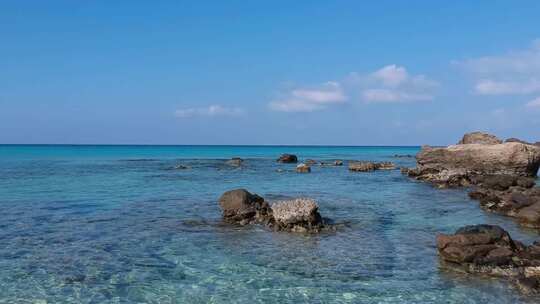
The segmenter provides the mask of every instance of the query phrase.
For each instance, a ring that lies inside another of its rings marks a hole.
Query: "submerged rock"
[[[475,273],[508,278],[515,282],[522,291],[529,293],[535,293],[540,291],[540,244],[536,243],[530,246],[525,246],[521,243],[513,240],[505,230],[497,226],[487,225],[473,225],[458,229],[455,234],[449,235],[441,234],[437,235],[437,246],[442,266],[448,268],[469,273]]]
[[[238,157],[234,157],[226,162],[227,165],[235,167],[239,167],[242,166],[244,160]]]
[[[298,159],[296,155],[290,154],[282,154],[278,159],[277,161],[283,163],[297,163],[298,161]]]
[[[365,161],[350,161],[349,164],[348,169],[351,171],[365,172],[377,170],[391,170],[395,169],[395,165],[393,163],[389,162],[380,162],[380,163]]]
[[[303,198],[280,201],[270,206],[263,198],[244,189],[236,189],[224,193],[219,200],[219,204],[223,212],[223,218],[226,222],[243,225],[252,224],[262,224],[269,228],[278,231],[317,233],[324,229],[330,228],[330,225],[325,225],[319,212],[317,203],[313,199]]]
[[[318,206],[314,200],[306,198],[297,198],[299,199],[277,202],[271,206],[277,230],[283,230],[295,232],[319,232],[323,227],[323,222],[318,210]]]
[[[498,144],[502,143],[502,140],[501,140],[495,136],[487,133],[481,132],[473,132],[465,134],[458,144],[482,144],[487,145]]]
[[[307,173],[311,172],[311,167],[308,165],[303,163],[296,166],[296,171],[299,173]]]

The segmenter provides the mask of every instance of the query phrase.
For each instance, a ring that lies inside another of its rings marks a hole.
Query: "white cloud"
[[[392,64],[384,67],[370,74],[366,77],[362,77],[356,73],[351,75],[360,81],[359,82],[362,87],[361,97],[365,102],[370,103],[380,102],[381,103],[393,103],[417,101],[425,101],[434,99],[433,89],[438,86],[437,82],[429,79],[423,75],[410,75],[405,68]]]
[[[336,82],[328,82],[316,87],[310,88],[301,88],[295,89],[286,94],[284,98],[270,102],[269,106],[273,111],[290,112],[310,112],[324,109],[333,104],[338,104],[346,102],[347,98],[340,83]]]
[[[502,55],[492,56],[486,56],[457,62],[457,64],[472,74],[475,78],[474,92],[481,95],[525,95],[540,92],[540,40],[534,40],[530,47],[524,50],[514,51]]]
[[[433,99],[433,96],[428,94],[420,94],[408,93],[395,90],[387,89],[370,89],[362,91],[363,100],[369,103],[373,102],[388,103],[404,102],[413,101],[428,101]]]
[[[199,116],[211,117],[220,116],[237,116],[242,115],[245,113],[244,109],[236,107],[230,108],[219,105],[211,105],[207,107],[192,108],[180,109],[175,112],[175,116],[181,118],[187,118]]]
[[[534,108],[540,108],[540,97],[538,97],[530,101],[526,104],[527,107]]]
[[[502,81],[498,81],[487,79],[477,81],[475,88],[475,93],[482,95],[512,95],[529,94],[540,91],[540,81],[535,79],[531,79],[526,82]]]

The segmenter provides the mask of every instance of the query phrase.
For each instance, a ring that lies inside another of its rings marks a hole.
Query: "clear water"
[[[537,302],[539,298],[523,297],[505,281],[461,275],[439,269],[434,236],[439,232],[452,232],[462,225],[484,223],[498,224],[510,231],[514,238],[530,243],[539,237],[536,231],[523,230],[510,219],[480,211],[477,203],[468,199],[465,190],[436,190],[425,184],[408,180],[396,170],[365,173],[349,173],[345,167],[314,167],[312,174],[295,174],[294,165],[276,164],[275,158],[282,152],[297,153],[301,158],[385,160],[408,166],[414,165],[414,158],[394,158],[393,154],[416,154],[418,147],[289,147],[123,146],[0,146],[0,303],[502,303]],[[270,232],[260,227],[232,227],[221,223],[217,199],[223,191],[244,187],[271,200],[284,196],[308,196],[317,199],[322,215],[345,225],[338,232],[318,235],[300,235]],[[234,155],[247,159],[245,168],[228,168],[223,162]],[[170,170],[179,163],[191,166],[191,170]]]

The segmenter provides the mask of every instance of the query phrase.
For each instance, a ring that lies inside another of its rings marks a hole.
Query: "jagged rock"
[[[226,222],[240,225],[255,224],[260,224],[277,231],[303,232],[314,233],[326,230],[331,229],[333,225],[326,225],[318,211],[318,206],[314,200],[306,198],[301,198],[277,202],[270,206],[263,198],[244,189],[235,189],[224,193],[219,200],[219,204],[223,212],[223,218]]]
[[[464,135],[460,142],[457,144],[485,144],[483,145],[499,144],[503,142],[500,139],[493,135],[487,133],[479,132],[472,132]]]
[[[238,157],[234,157],[226,162],[227,165],[235,167],[239,167],[242,166],[244,160]]]
[[[277,202],[271,206],[277,230],[283,230],[297,232],[319,232],[323,227],[323,222],[318,210],[318,206],[314,200],[306,198],[297,198],[299,199]]]
[[[349,170],[352,171],[364,172],[378,170],[391,170],[395,169],[395,165],[393,163],[389,162],[383,162],[379,163],[366,161],[350,161],[348,167]]]
[[[261,197],[256,194],[252,194],[244,189],[235,189],[224,193],[219,200],[219,204],[223,212],[223,217],[225,221],[242,225],[250,224],[250,223],[267,221],[271,219],[271,210],[269,204]]]
[[[278,159],[277,161],[283,163],[297,163],[298,161],[298,159],[296,155],[290,154],[282,154]]]
[[[311,172],[311,167],[309,165],[305,164],[301,163],[303,164],[298,164],[296,168],[296,171],[299,173],[307,173]]]
[[[508,278],[517,283],[522,291],[530,293],[540,292],[540,247],[536,243],[530,246],[526,246],[519,242],[513,240],[505,230],[497,226],[487,225],[474,225],[458,229],[454,235],[438,234],[437,239],[437,246],[442,266],[448,268],[471,273],[477,273]]]
[[[531,145],[533,144],[519,139],[517,138],[509,138],[505,140],[506,143],[511,142],[515,142],[525,144]]]

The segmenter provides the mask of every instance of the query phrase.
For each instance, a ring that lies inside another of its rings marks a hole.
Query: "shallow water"
[[[276,157],[282,152],[296,153],[303,159],[354,159],[394,161],[399,165],[414,166],[414,158],[394,158],[395,154],[416,154],[418,147],[315,147],[95,146],[0,146],[0,303],[501,303],[538,302],[538,298],[522,297],[505,281],[461,275],[440,269],[435,246],[435,233],[449,233],[463,225],[485,223],[502,225],[516,239],[529,243],[538,238],[538,233],[521,228],[508,218],[483,212],[462,190],[437,190],[425,184],[409,180],[396,170],[367,173],[349,173],[345,167],[314,167],[311,174],[296,174],[293,165],[275,163]],[[286,196],[308,196],[317,199],[322,215],[344,226],[336,232],[310,236],[271,232],[259,227],[235,227],[221,223],[217,199],[223,191],[244,187],[271,200]],[[234,156],[247,159],[243,168],[232,168],[225,165],[225,160]],[[189,166],[187,170],[172,170],[177,163]]]

